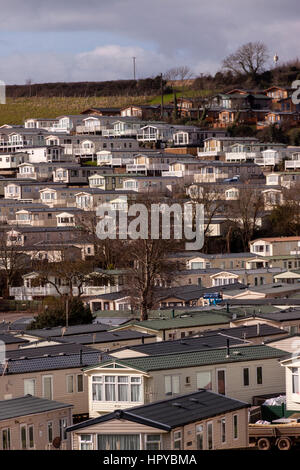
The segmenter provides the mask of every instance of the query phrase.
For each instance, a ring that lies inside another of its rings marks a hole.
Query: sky
[[[194,76],[218,71],[225,57],[247,42],[261,41],[267,45],[270,55],[270,65],[276,52],[281,63],[299,56],[300,10],[300,0],[109,0],[0,0],[0,79],[7,84],[21,84],[29,80],[33,83],[64,81],[97,81],[133,78],[133,62],[132,57],[136,57],[136,78],[142,78],[155,76],[173,67],[189,66]]]

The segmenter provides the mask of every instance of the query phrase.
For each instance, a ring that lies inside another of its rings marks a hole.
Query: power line
[[[135,81],[136,79],[136,57],[132,57],[133,61],[133,77]]]

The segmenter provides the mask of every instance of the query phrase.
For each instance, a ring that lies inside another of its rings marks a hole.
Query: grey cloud
[[[219,67],[224,57],[245,42],[259,40],[267,43],[271,56],[277,51],[281,60],[287,60],[298,55],[297,51],[300,26],[300,2],[296,0],[254,0],[250,1],[231,0],[154,0],[150,2],[145,0],[54,0],[50,1],[38,0],[11,0],[5,3],[0,0],[1,6],[0,31],[33,31],[37,32],[50,31],[54,32],[63,31],[73,32],[84,31],[89,32],[92,36],[94,31],[108,33],[117,37],[116,44],[122,45],[120,38],[127,39],[139,46],[147,44],[154,50],[155,59],[151,61],[143,56],[143,77],[152,70],[151,76],[165,64],[164,70],[170,65],[188,65],[196,72],[214,72]],[[66,57],[65,61],[72,69],[72,63],[85,62],[85,71],[81,68],[77,71],[68,71],[72,76],[88,74],[88,63],[95,67],[95,52],[87,50],[84,57],[78,58],[76,54]],[[106,57],[106,69],[102,69],[101,75],[115,77],[114,59],[110,63]],[[61,62],[61,56],[54,53],[56,68],[49,72],[55,75],[66,68]],[[89,68],[90,80],[95,74],[95,70]],[[43,76],[43,71],[37,69],[36,76]],[[124,65],[119,74],[127,74]],[[24,51],[26,56],[30,57],[30,51]],[[13,58],[9,58],[9,63],[14,63]],[[100,45],[95,44],[94,51]],[[67,79],[65,74],[61,79]]]

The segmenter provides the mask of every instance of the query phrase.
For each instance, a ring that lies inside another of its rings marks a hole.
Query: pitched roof
[[[116,332],[112,331],[110,332],[108,331],[95,333],[91,333],[87,334],[67,336],[63,341],[71,341],[75,343],[82,344],[107,343],[112,342],[123,341],[137,339],[143,340],[141,339],[146,338],[155,338],[155,335],[151,335],[132,330],[121,330]],[[57,340],[61,339],[61,337],[54,337],[53,340]]]
[[[230,345],[238,345],[246,343],[243,339],[235,338],[228,338],[225,335],[215,334],[212,332],[211,336],[189,337],[183,338],[178,340],[162,341],[141,345],[135,345],[122,348],[123,349],[127,349],[148,355],[158,355],[165,354],[197,351],[204,350],[208,350],[218,348],[224,348],[227,343],[227,338],[229,340]]]
[[[170,430],[179,426],[213,417],[217,415],[236,410],[249,407],[250,405],[244,402],[227,397],[207,390],[201,389],[199,391],[169,399],[152,403],[137,407],[130,408],[126,410],[117,410],[112,413],[83,422],[67,428],[67,431],[73,431],[112,420],[119,419],[132,421],[159,429]]]
[[[266,241],[271,243],[274,242],[281,242],[296,241],[300,241],[300,236],[289,236],[287,237],[273,237],[259,238],[251,241],[250,244],[261,240]]]
[[[98,364],[102,361],[110,359],[109,355],[101,353],[101,351],[89,349],[88,351],[80,345],[76,345],[78,351],[70,353],[62,351],[58,352],[56,351],[53,355],[48,353],[43,353],[44,348],[40,347],[36,348],[39,355],[33,356],[33,351],[26,352],[26,349],[6,352],[7,360],[5,364],[0,364],[0,375],[4,373],[7,375],[12,374],[20,374],[30,372],[76,368],[81,368]],[[17,351],[20,355],[17,357],[12,357],[18,355]],[[64,347],[69,346],[64,343]],[[79,352],[81,348],[83,352]]]
[[[24,343],[28,343],[28,341],[24,339],[15,337],[15,336],[6,332],[4,333],[0,333],[0,341],[1,341],[6,344],[11,344],[18,343],[16,344]]]
[[[72,404],[68,404],[37,397],[29,395],[26,395],[21,397],[5,400],[0,400],[0,421],[17,417],[24,416],[52,411],[57,409],[68,408],[73,406]]]
[[[142,321],[134,323],[136,325],[142,327],[160,331],[172,328],[183,328],[187,327],[229,323],[230,319],[229,316],[224,313],[217,313],[216,311],[211,313],[207,312],[202,312],[193,316],[189,315],[168,319],[162,319]]]
[[[231,347],[229,357],[227,355],[227,348],[182,353],[176,353],[164,355],[136,357],[136,358],[118,360],[114,358],[114,361],[129,367],[146,372],[150,371],[175,369],[189,367],[199,367],[204,365],[229,363],[281,358],[286,355],[286,351],[283,351],[263,345],[253,345],[247,346]]]
[[[27,359],[34,358],[42,358],[47,356],[51,357],[57,356],[77,354],[82,350],[82,352],[95,352],[95,350],[89,347],[85,346],[79,346],[78,344],[70,343],[51,344],[42,346],[39,346],[40,341],[31,344],[31,347],[23,347],[18,349],[6,351],[6,358],[14,360],[23,358]],[[44,344],[46,340],[42,340]]]
[[[99,323],[88,324],[78,325],[69,326],[68,328],[64,328],[63,326],[59,327],[47,328],[40,329],[26,330],[26,334],[29,334],[34,336],[46,338],[51,337],[59,337],[63,335],[64,336],[83,334],[93,332],[91,333],[107,331],[109,327],[99,322]]]

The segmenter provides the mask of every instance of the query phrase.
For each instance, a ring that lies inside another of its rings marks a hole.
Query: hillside
[[[7,124],[22,124],[24,120],[30,117],[45,118],[53,118],[65,114],[80,114],[83,110],[92,106],[101,107],[109,107],[114,106],[118,107],[125,106],[133,102],[141,104],[148,102],[152,97],[141,96],[137,97],[126,96],[128,97],[104,97],[100,98],[92,97],[51,97],[53,98],[45,97],[17,98],[18,99],[8,98],[6,105],[0,104],[0,125]]]

